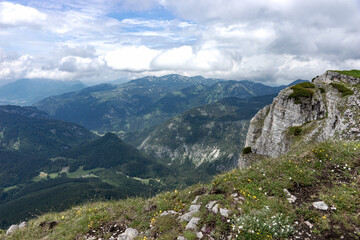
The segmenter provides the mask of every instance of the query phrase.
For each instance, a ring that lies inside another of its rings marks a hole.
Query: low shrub
[[[247,147],[243,148],[242,152],[243,154],[247,154],[252,153],[252,151],[251,147]]]
[[[331,86],[335,88],[340,92],[342,93],[342,97],[349,95],[355,94],[353,93],[355,92],[341,84],[337,83],[330,83]]]
[[[319,89],[321,93],[325,93],[325,89],[321,87],[319,87]]]
[[[294,91],[289,95],[289,98],[293,98],[295,99],[295,103],[297,104],[301,103],[300,97],[301,98],[310,98],[313,96],[314,92],[310,89],[308,88],[312,88],[311,86],[315,84],[305,82],[296,85],[290,88]]]
[[[292,127],[289,127],[289,131],[292,135],[296,136],[301,135],[299,134],[303,131],[302,130],[301,126],[296,126]]]

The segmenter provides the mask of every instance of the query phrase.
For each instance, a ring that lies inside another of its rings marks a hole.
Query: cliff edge
[[[265,107],[258,112],[251,120],[246,139],[246,146],[251,148],[253,153],[272,157],[276,157],[286,152],[298,142],[321,142],[328,139],[356,140],[360,139],[360,71],[355,70],[349,71],[333,71],[329,70],[322,75],[315,78],[310,82],[302,83],[283,89],[274,100],[272,104]],[[241,158],[239,164],[242,165],[240,162],[245,160]]]

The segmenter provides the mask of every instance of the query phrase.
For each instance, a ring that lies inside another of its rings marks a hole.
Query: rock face
[[[298,141],[322,141],[333,138],[340,139],[360,139],[360,128],[359,124],[360,116],[360,87],[359,89],[360,78],[347,75],[340,72],[332,71],[327,71],[326,73],[313,79],[314,87],[308,89],[313,92],[311,97],[301,97],[297,99],[290,96],[294,91],[291,87],[282,90],[274,100],[272,104],[267,106],[262,109],[252,118],[246,139],[246,145],[251,147],[253,153],[275,157],[288,151],[293,144]],[[353,91],[354,93],[346,96],[342,96],[342,92],[332,84],[339,84]],[[295,134],[290,131],[295,127],[299,130]],[[241,158],[239,163],[241,166]]]

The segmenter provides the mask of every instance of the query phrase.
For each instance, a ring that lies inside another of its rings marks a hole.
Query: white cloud
[[[159,51],[149,48],[145,46],[124,46],[119,48],[118,48],[113,51],[106,54],[105,58],[106,64],[116,70],[128,71],[133,72],[145,71],[152,70],[150,65],[153,58],[159,54]]]
[[[360,45],[360,2],[356,0],[291,0],[241,0],[114,0],[93,0],[33,1],[15,0],[11,2],[0,2],[0,47],[4,51],[0,55],[0,78],[32,76],[62,79],[78,78],[85,80],[98,78],[99,80],[115,78],[119,76],[133,77],[173,73],[232,79],[245,79],[261,81],[269,83],[285,83],[298,78],[310,79],[328,69],[359,68],[360,51],[356,48]],[[165,7],[169,12],[163,12]]]
[[[152,61],[152,65],[155,69],[166,70],[176,70],[203,71],[230,70],[232,66],[232,62],[230,58],[216,48],[202,48],[198,50],[194,50],[192,46],[181,46],[181,47],[170,49],[160,54]],[[206,45],[202,46],[206,47]]]
[[[12,59],[8,59],[3,55],[1,59],[0,66],[0,79],[11,79],[20,78],[24,76],[32,62],[32,57],[28,55],[24,55],[19,57],[20,58]]]
[[[43,69],[35,68],[37,69],[32,69],[28,72],[25,75],[26,78],[41,78],[59,80],[66,80],[73,79],[75,78],[75,74],[73,73],[62,71],[61,71],[58,69]]]
[[[100,67],[104,65],[105,63],[102,59],[98,59],[84,58],[76,56],[68,56],[62,58],[59,63],[59,69],[60,71],[71,72],[86,72],[100,70]]]
[[[38,25],[43,24],[46,19],[47,19],[47,15],[41,12],[34,8],[25,6],[18,4],[14,4],[10,2],[0,2],[0,25],[7,25],[11,26],[22,25]]]

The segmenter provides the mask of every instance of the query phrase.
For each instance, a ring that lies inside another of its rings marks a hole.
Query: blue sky
[[[328,69],[360,69],[360,5],[358,0],[256,0],[130,0],[50,0],[0,1],[0,85],[22,78],[48,78],[56,80],[69,80],[76,79],[90,83],[97,83],[119,79],[130,79],[150,75],[180,74],[240,80],[246,79],[271,84],[285,84],[298,78],[310,79]]]

